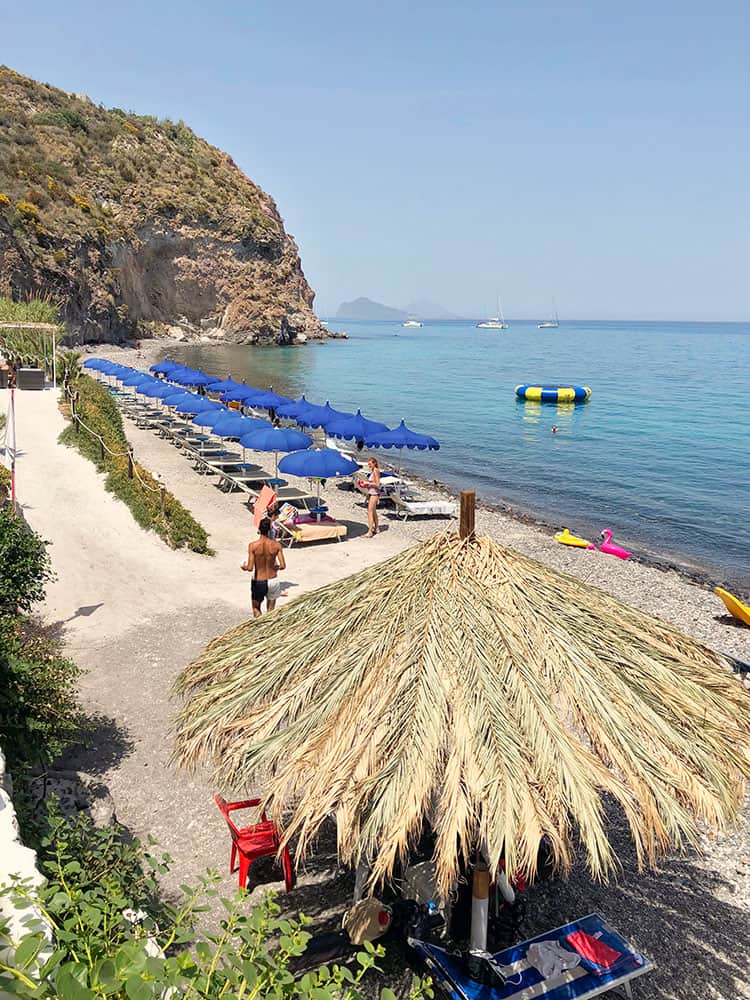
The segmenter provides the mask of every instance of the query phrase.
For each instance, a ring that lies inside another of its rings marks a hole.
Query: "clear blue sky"
[[[108,104],[187,121],[200,135],[231,153],[243,169],[273,195],[301,250],[303,265],[325,314],[343,299],[364,295],[395,305],[425,297],[470,316],[489,311],[499,290],[508,316],[544,317],[555,297],[563,318],[749,319],[750,14],[746,1],[498,2],[275,0],[208,3],[134,0],[126,5],[77,0],[16,4],[0,58],[18,71]]]

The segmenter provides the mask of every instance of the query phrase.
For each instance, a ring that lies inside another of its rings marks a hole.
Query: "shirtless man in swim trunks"
[[[271,521],[266,516],[259,522],[259,539],[249,544],[247,562],[242,564],[243,571],[255,573],[251,585],[251,597],[253,616],[257,618],[262,614],[261,605],[265,598],[268,612],[273,610],[280,593],[280,582],[277,577],[278,570],[285,570],[286,564],[281,543],[270,539]]]

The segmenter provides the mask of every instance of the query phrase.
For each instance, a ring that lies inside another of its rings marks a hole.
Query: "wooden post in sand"
[[[128,474],[131,481],[134,477],[134,471],[133,454],[131,449],[128,449]]]
[[[460,494],[460,512],[459,535],[462,538],[469,538],[474,536],[475,528],[475,511],[476,495],[474,490],[463,490]]]

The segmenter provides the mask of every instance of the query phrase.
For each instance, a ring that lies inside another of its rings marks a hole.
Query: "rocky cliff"
[[[169,333],[183,339],[204,338],[243,343],[290,342],[327,335],[312,312],[313,293],[303,274],[296,244],[286,232],[274,200],[240,171],[230,157],[198,137],[184,124],[96,106],[85,95],[71,95],[0,66],[0,293],[17,298],[42,294],[59,301],[68,326],[90,340],[121,341],[130,337]]]

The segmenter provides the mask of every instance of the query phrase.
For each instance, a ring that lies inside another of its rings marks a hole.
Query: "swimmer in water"
[[[551,433],[555,435],[558,431],[558,427],[555,425],[553,425],[551,429]]]

